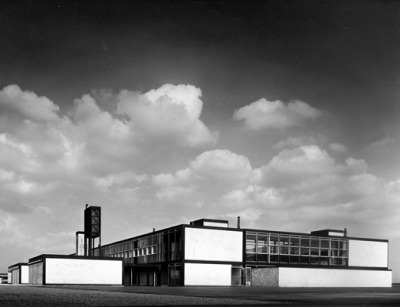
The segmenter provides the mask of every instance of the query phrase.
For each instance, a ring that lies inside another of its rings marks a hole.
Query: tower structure
[[[101,246],[101,207],[95,206],[90,206],[86,205],[84,216],[84,223],[85,245],[85,256],[92,256],[94,255],[93,251],[95,239],[99,237],[99,246]]]

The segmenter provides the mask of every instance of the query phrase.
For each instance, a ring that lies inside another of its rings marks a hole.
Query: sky
[[[6,272],[8,266],[44,253],[72,254],[75,250],[75,232],[83,229],[83,212],[86,204],[102,207],[102,244],[203,218],[225,219],[234,226],[239,215],[242,227],[307,233],[321,229],[347,229],[349,236],[388,239],[390,243],[389,261],[396,282],[400,282],[400,66],[400,1],[223,1],[7,1],[0,2],[0,248],[0,271]]]

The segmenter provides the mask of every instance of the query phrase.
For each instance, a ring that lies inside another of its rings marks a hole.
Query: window
[[[280,247],[280,252],[281,256],[283,254],[288,255],[289,253],[289,247],[283,246]]]
[[[268,253],[268,234],[258,234],[257,237],[257,253],[260,254],[264,254]]]
[[[309,247],[310,245],[310,239],[311,238],[307,237],[302,236],[301,239],[301,246],[304,247]]]
[[[300,243],[300,238],[297,236],[291,236],[290,239],[290,254],[293,255],[299,255],[300,251],[299,247]]]
[[[328,240],[326,239],[321,239],[321,248],[329,248],[329,238]]]
[[[328,257],[329,255],[329,250],[327,249],[321,249],[320,254],[322,257]]]
[[[262,264],[273,263],[284,263],[308,265],[339,266],[346,266],[348,262],[348,243],[347,239],[333,238],[281,233],[253,232],[248,232],[246,235],[246,261],[254,262]]]
[[[279,247],[277,246],[270,246],[270,251],[269,249],[270,254],[278,254],[279,252]]]
[[[290,254],[293,255],[299,255],[299,247],[290,247]]]
[[[289,246],[289,236],[287,235],[280,235],[280,245],[283,246],[281,245],[285,246]]]
[[[311,247],[318,247],[318,248],[320,247],[319,242],[319,238],[317,238],[313,237],[312,239],[311,237]]]
[[[301,248],[301,255],[309,256],[310,254],[310,249],[308,248]]]
[[[249,253],[256,253],[256,233],[247,233],[246,238],[246,252]]]
[[[275,245],[275,246],[279,245],[279,235],[277,234],[270,234],[269,239],[270,245]]]
[[[310,251],[311,256],[319,256],[319,249],[315,248],[311,248]]]

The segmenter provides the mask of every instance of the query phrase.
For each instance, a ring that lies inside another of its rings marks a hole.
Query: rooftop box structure
[[[327,229],[325,229],[323,230],[312,231],[311,233],[312,235],[323,236],[338,236],[343,237],[347,236],[346,230],[341,230]]]
[[[209,219],[201,219],[197,220],[190,222],[190,225],[197,226],[201,226],[216,227],[227,228],[229,227],[229,223],[227,220]]]

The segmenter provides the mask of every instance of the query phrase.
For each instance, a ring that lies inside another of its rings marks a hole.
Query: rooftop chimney
[[[240,216],[238,216],[237,219],[237,228],[240,229]]]
[[[347,237],[347,228],[344,228],[344,231],[343,236],[346,237]]]

